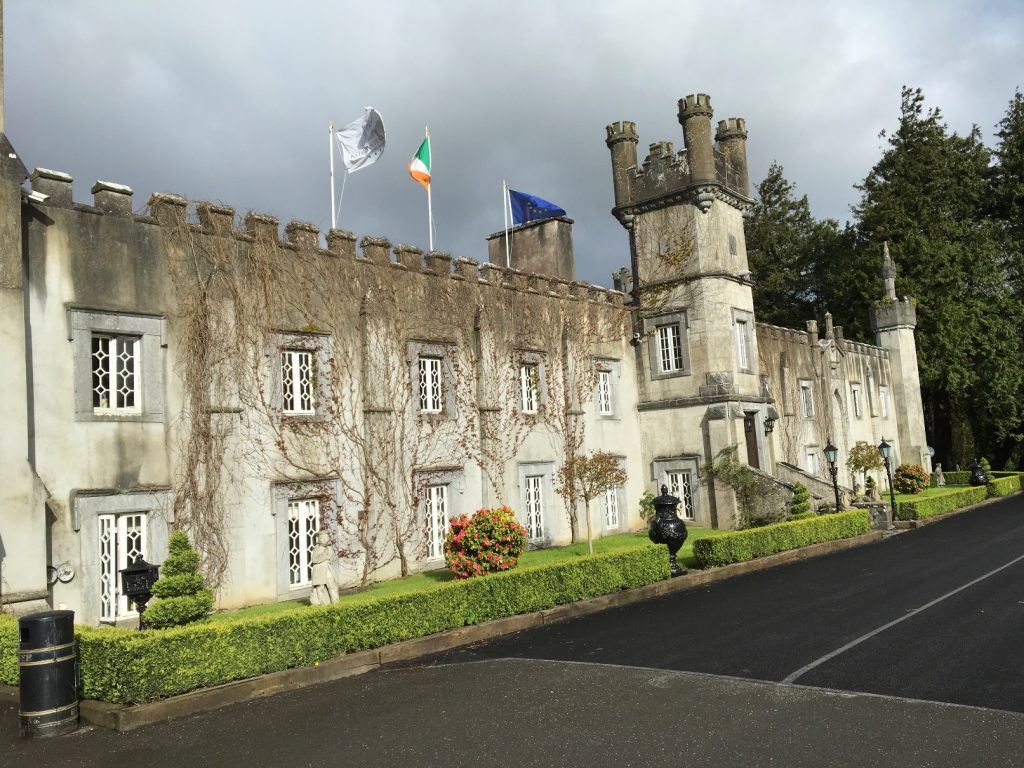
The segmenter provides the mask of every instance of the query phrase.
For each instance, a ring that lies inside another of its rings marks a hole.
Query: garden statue
[[[661,495],[652,500],[656,514],[651,518],[649,528],[649,539],[656,544],[665,544],[669,552],[669,560],[671,576],[676,577],[687,573],[687,568],[677,565],[676,556],[688,535],[684,522],[678,517],[676,510],[681,499],[668,494],[667,486],[663,485],[661,489]]]
[[[943,472],[941,463],[937,463],[935,471],[935,481],[936,487],[944,487],[946,483]]]
[[[332,604],[338,600],[339,586],[333,570],[333,563],[334,555],[330,545],[330,537],[327,532],[321,530],[316,535],[316,543],[312,549],[310,560],[312,589],[310,596],[310,605],[323,605]]]

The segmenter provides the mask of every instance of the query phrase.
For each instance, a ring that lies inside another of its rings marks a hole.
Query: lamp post
[[[824,453],[829,466],[835,497],[835,511],[839,512],[841,508],[837,478],[838,470],[836,464],[838,456],[838,450],[831,442],[830,437],[824,449]]]
[[[878,451],[882,456],[887,475],[890,493],[891,509],[892,520],[895,521],[896,517],[896,508],[895,495],[893,485],[893,479],[890,460],[892,449],[890,445],[883,438],[878,447]]]

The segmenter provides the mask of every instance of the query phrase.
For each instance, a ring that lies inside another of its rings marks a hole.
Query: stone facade
[[[480,507],[509,504],[527,528],[534,547],[566,543],[586,526],[557,493],[557,470],[570,455],[605,449],[619,456],[630,480],[592,505],[597,535],[639,529],[639,497],[665,484],[684,500],[682,512],[697,525],[735,527],[738,515],[732,491],[703,478],[702,469],[724,449],[737,445],[740,460],[776,477],[822,476],[821,449],[829,436],[844,451],[858,440],[892,442],[900,459],[928,465],[913,340],[913,306],[891,296],[874,311],[878,346],[845,342],[840,328],[798,331],[756,324],[742,218],[750,205],[743,119],[722,120],[713,134],[711,99],[701,93],[678,102],[686,150],[659,141],[639,166],[633,123],[608,125],[616,216],[628,232],[630,266],[617,280],[627,294],[574,281],[571,222],[563,217],[515,228],[507,258],[503,233],[489,237],[487,263],[409,247],[333,229],[322,238],[312,224],[250,213],[240,222],[230,207],[154,194],[144,214],[134,214],[130,188],[97,181],[90,204],[75,202],[69,175],[39,168],[29,175],[6,138],[0,164],[0,349],[3,353],[4,519],[0,540],[3,600],[22,611],[44,604],[73,608],[82,623],[132,621],[132,607],[119,595],[117,570],[138,554],[160,563],[173,525],[190,530],[217,580],[220,607],[305,597],[309,590],[308,555],[316,529],[331,532],[343,587],[438,566],[445,519]]]

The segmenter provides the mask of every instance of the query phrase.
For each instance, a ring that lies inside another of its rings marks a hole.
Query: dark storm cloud
[[[502,227],[501,181],[557,203],[573,217],[579,278],[608,285],[610,271],[627,261],[625,235],[608,214],[612,201],[604,125],[619,118],[637,121],[641,151],[658,139],[682,144],[675,100],[697,90],[712,94],[717,119],[739,115],[748,119],[751,178],[760,179],[775,158],[820,215],[845,219],[858,194],[853,188],[879,157],[879,130],[896,125],[901,84],[918,85],[960,133],[977,121],[989,138],[1024,71],[1024,58],[1017,45],[1024,17],[1018,4],[944,3],[782,4],[611,2],[485,4],[475,3],[181,2],[6,2],[6,131],[28,165],[64,170],[76,177],[76,198],[85,201],[96,178],[129,184],[140,208],[153,191],[168,191],[315,223],[325,230],[330,224],[327,148],[327,120],[345,124],[369,104],[381,111],[388,128],[388,147],[379,163],[348,178],[340,226],[426,247],[425,193],[404,171],[429,124],[434,147],[434,206],[439,250],[485,259],[484,236]]]

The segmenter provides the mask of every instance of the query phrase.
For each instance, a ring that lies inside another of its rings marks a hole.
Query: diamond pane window
[[[314,373],[313,353],[309,351],[297,350],[283,350],[281,359],[282,369],[282,379],[283,411],[287,414],[315,414],[315,409],[313,385]]]
[[[542,475],[526,476],[526,504],[527,522],[526,526],[528,539],[535,540],[543,538],[543,522]]]
[[[427,555],[429,559],[436,559],[444,556],[443,547],[448,524],[448,485],[433,485],[426,488],[426,513],[428,550]]]
[[[311,582],[311,556],[316,534],[320,526],[320,514],[319,499],[303,499],[288,502],[288,543],[289,585],[294,588],[308,586]]]
[[[618,488],[610,488],[605,491],[604,497],[605,511],[606,528],[619,528]]]
[[[521,401],[521,408],[523,413],[528,414],[536,414],[538,410],[539,370],[537,364],[523,364],[520,369]]]
[[[598,415],[610,415],[613,413],[611,396],[611,373],[608,371],[599,371],[598,376],[597,397]]]
[[[93,335],[91,339],[92,403],[94,411],[105,412],[122,412],[129,413],[138,412],[138,337]]]
[[[658,326],[657,331],[658,357],[661,373],[667,373],[683,370],[683,364],[680,329],[678,324]]]
[[[690,520],[694,520],[694,509],[692,496],[691,473],[686,471],[674,471],[667,474],[669,493],[680,499],[682,503],[681,506],[680,515],[683,519]]]
[[[121,593],[120,571],[140,558],[146,557],[147,547],[147,513],[136,512],[124,514],[104,514],[98,516],[100,580],[100,621],[112,621],[137,615],[136,605]]]
[[[425,413],[441,413],[442,409],[441,390],[441,359],[432,357],[420,357],[418,361],[420,412]]]

